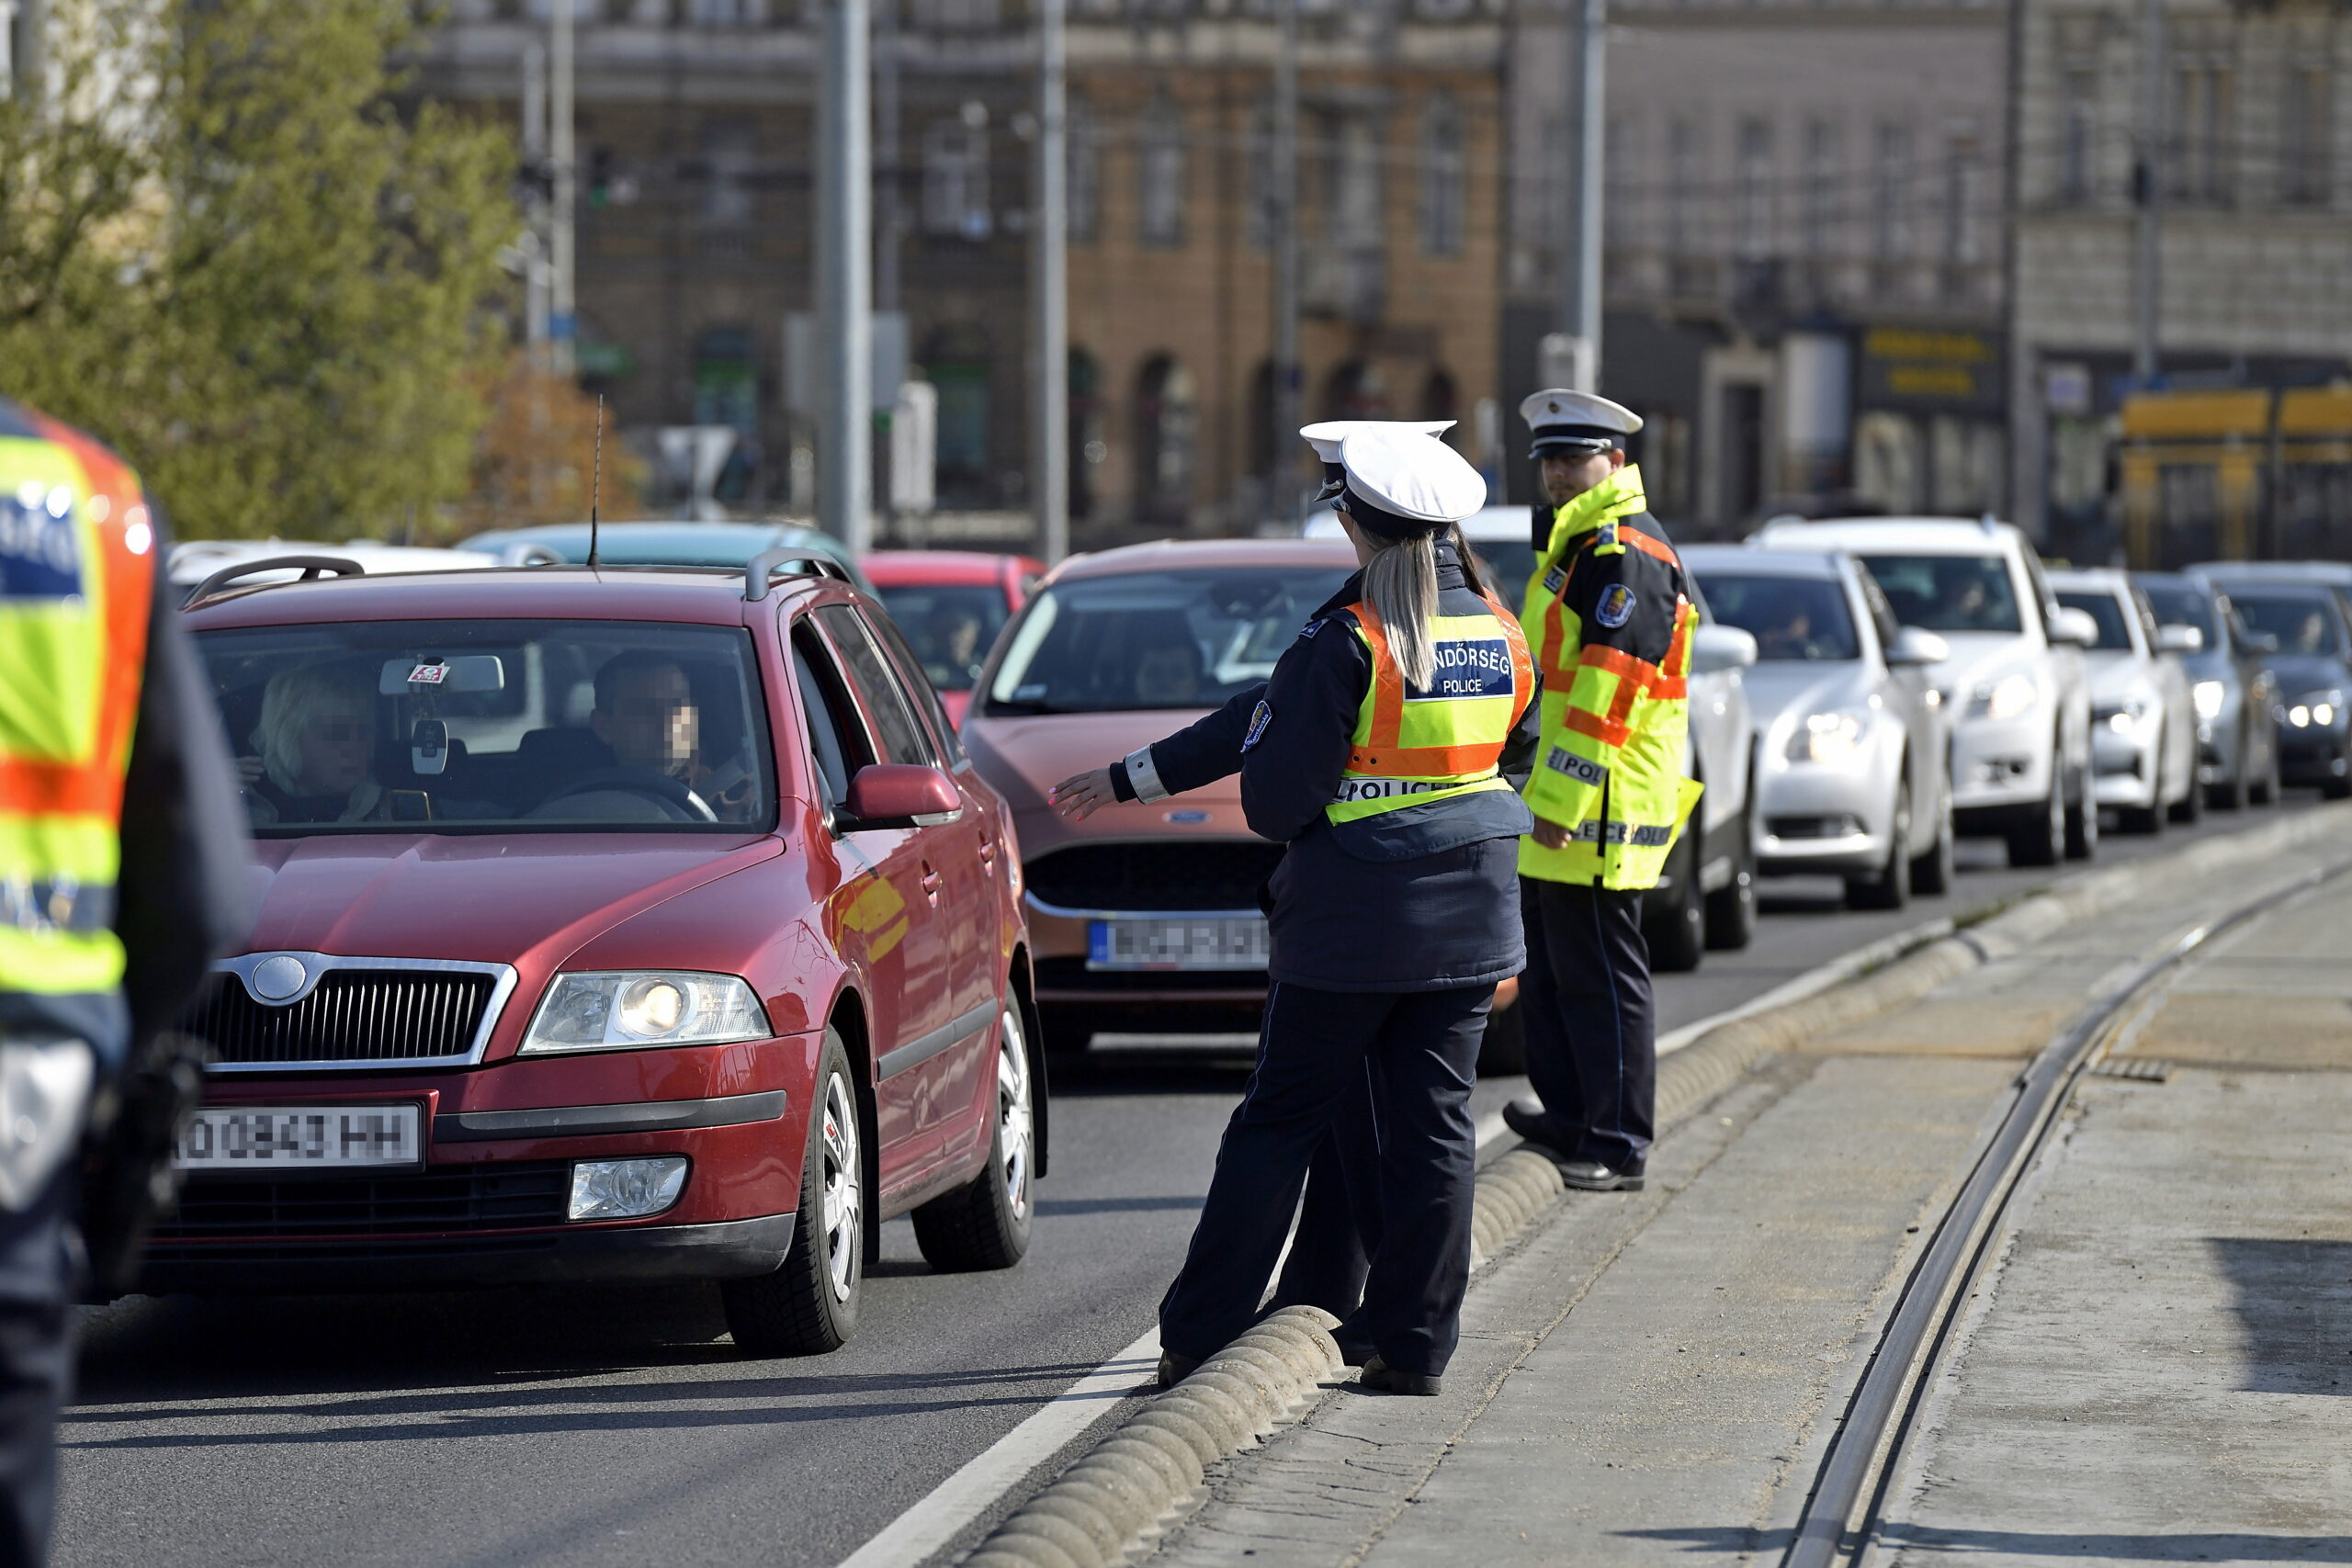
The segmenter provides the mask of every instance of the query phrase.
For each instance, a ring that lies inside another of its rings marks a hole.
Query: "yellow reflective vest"
[[[1350,605],[1355,634],[1368,649],[1373,672],[1351,739],[1351,756],[1326,817],[1335,824],[1481,791],[1510,789],[1498,772],[1501,754],[1533,694],[1531,653],[1519,626],[1490,597],[1488,614],[1430,617],[1436,662],[1428,689],[1408,689],[1391,650],[1386,630],[1368,600]]]
[[[1653,886],[1702,787],[1683,774],[1691,635],[1697,618],[1679,558],[1648,518],[1639,469],[1630,465],[1557,510],[1550,537],[1531,576],[1521,621],[1543,678],[1538,752],[1524,798],[1536,818],[1569,828],[1572,841],[1556,850],[1522,839],[1519,869],[1526,877],[1635,890]]]
[[[0,399],[0,993],[61,996],[112,991],[124,977],[124,953],[113,926],[122,803],[153,606],[155,532],[136,478],[118,457],[89,437],[28,408]]]

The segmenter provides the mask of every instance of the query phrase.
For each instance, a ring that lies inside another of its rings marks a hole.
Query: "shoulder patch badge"
[[[1566,568],[1555,564],[1546,573],[1543,580],[1543,585],[1545,592],[1557,597],[1565,585],[1566,579]]]
[[[1606,587],[1601,593],[1595,610],[1595,620],[1603,627],[1613,629],[1623,626],[1632,617],[1634,602],[1633,591],[1624,583],[1612,583]]]
[[[1251,750],[1261,741],[1273,716],[1270,705],[1261,699],[1255,705],[1239,749],[1245,753]],[[1309,625],[1320,625],[1319,621]]]
[[[1317,636],[1326,623],[1321,617],[1310,620],[1303,626],[1298,635],[1300,639],[1310,639]]]

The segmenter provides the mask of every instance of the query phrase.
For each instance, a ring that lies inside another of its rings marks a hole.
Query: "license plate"
[[[1247,970],[1266,968],[1269,962],[1268,924],[1261,917],[1150,919],[1102,919],[1091,922],[1088,968],[1091,970]]]
[[[182,1170],[227,1171],[265,1169],[416,1167],[421,1161],[421,1107],[412,1104],[291,1107],[207,1107],[197,1111],[182,1133],[175,1153],[175,1165]]]

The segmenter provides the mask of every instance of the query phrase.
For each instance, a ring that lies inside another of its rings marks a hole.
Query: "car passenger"
[[[648,771],[684,786],[704,800],[720,820],[746,820],[755,805],[756,778],[740,756],[708,765],[702,755],[700,712],[684,670],[664,654],[640,649],[617,654],[599,668],[594,679],[594,703],[589,728],[613,752],[618,769]]]
[[[945,599],[933,609],[922,625],[923,641],[922,653],[926,666],[939,664],[958,674],[966,687],[976,678],[987,649],[983,618],[967,603]]]
[[[390,817],[387,794],[374,778],[375,672],[371,665],[345,662],[285,670],[269,680],[252,741],[258,755],[238,759],[244,801],[253,826],[383,820]]]

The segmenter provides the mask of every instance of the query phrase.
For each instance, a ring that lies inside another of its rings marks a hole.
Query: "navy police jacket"
[[[1490,790],[1333,825],[1324,814],[1338,788],[1374,671],[1349,609],[1363,593],[1358,572],[1317,611],[1265,682],[1238,694],[1218,711],[1148,748],[1162,792],[1178,795],[1239,771],[1244,813],[1252,830],[1288,848],[1261,897],[1271,925],[1271,975],[1273,981],[1336,991],[1422,991],[1498,982],[1524,967],[1524,947],[1517,889],[1518,840],[1533,824],[1518,794]],[[1469,587],[1451,546],[1439,544],[1440,615],[1472,615],[1488,607]],[[1540,702],[1532,701],[1502,755],[1501,771],[1521,786],[1533,761]],[[1119,799],[1136,797],[1125,761],[1110,770]],[[1268,715],[1252,734],[1252,721],[1261,701]]]

